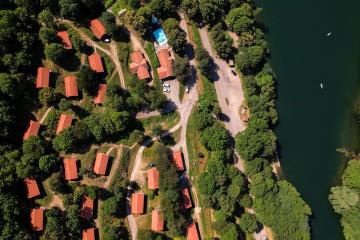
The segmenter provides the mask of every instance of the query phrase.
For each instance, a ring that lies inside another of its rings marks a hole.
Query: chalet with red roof
[[[137,193],[132,193],[131,198],[131,213],[134,214],[143,214],[144,212],[144,200],[145,196],[143,192],[135,192]]]
[[[175,164],[178,171],[184,171],[185,169],[184,167],[182,154],[180,150],[178,150],[173,152],[173,159]]]
[[[151,230],[156,232],[163,231],[164,229],[164,216],[162,212],[158,210],[154,209],[153,211],[152,209],[152,215]]]
[[[194,222],[190,224],[187,229],[187,240],[200,240],[199,235],[196,224],[195,222]]]
[[[97,104],[103,104],[105,100],[106,96],[107,85],[105,84],[99,84],[98,92],[97,94],[94,98],[94,103]]]
[[[42,231],[44,228],[44,209],[40,208],[32,208],[30,212],[30,219],[31,227],[32,231]]]
[[[188,188],[184,188],[182,191],[183,201],[183,207],[184,209],[188,209],[192,207],[192,204],[190,194]]]
[[[159,188],[159,171],[154,167],[149,169],[148,168],[147,175],[148,185],[148,189],[155,190]]]
[[[71,126],[73,118],[71,115],[63,114],[61,114],[58,124],[56,132],[56,134],[58,134],[65,129]]]
[[[40,195],[40,191],[37,183],[35,179],[33,178],[27,178],[23,180],[25,181],[24,182],[26,187],[27,194],[27,198],[30,199]]]
[[[82,231],[82,240],[95,240],[95,228],[89,228],[91,229],[86,229]]]
[[[95,53],[91,55],[88,58],[90,66],[90,67],[94,72],[99,73],[103,73],[104,71],[104,70],[100,54]]]
[[[157,55],[160,65],[161,66],[157,68],[157,70],[160,80],[164,79],[175,76],[174,75],[172,61],[173,61],[171,56],[167,48],[162,48],[157,51]]]
[[[94,19],[90,21],[90,28],[94,35],[100,40],[104,39],[103,38],[106,34],[106,30],[102,23],[99,19]]]
[[[149,67],[144,56],[140,50],[139,50],[132,52],[131,57],[132,63],[130,63],[130,71],[134,74],[136,73],[138,78],[141,80],[150,78]]]
[[[109,155],[108,155],[104,153],[98,152],[96,156],[96,158],[93,170],[95,173],[101,175],[105,175],[106,173],[108,163]]]
[[[37,72],[36,84],[36,88],[45,88],[49,87],[50,71],[50,69],[46,67],[38,67]]]
[[[63,160],[65,176],[65,179],[69,181],[72,180],[76,180],[78,177],[77,163],[77,159],[73,158],[67,158]]]
[[[78,95],[78,93],[77,80],[75,76],[68,76],[64,78],[65,84],[65,93],[66,97],[77,97]]]
[[[41,126],[40,122],[35,121],[31,120],[30,121],[29,125],[26,131],[23,136],[23,140],[27,140],[29,137],[33,136],[37,136],[38,134],[39,128],[40,130],[40,124]]]
[[[57,35],[61,40],[65,49],[72,49],[72,45],[70,40],[69,35],[67,31],[61,31],[57,33]]]
[[[89,197],[85,196],[84,199],[82,206],[81,211],[80,213],[83,218],[89,219],[93,217],[94,204],[94,200]]]

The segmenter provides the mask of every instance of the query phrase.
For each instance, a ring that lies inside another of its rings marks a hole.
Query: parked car
[[[266,235],[262,235],[261,238],[261,240],[268,240],[267,236]]]
[[[237,76],[237,72],[236,74],[235,70],[231,70],[231,73],[235,76]]]
[[[170,88],[164,87],[163,90],[163,92],[165,92],[169,93],[170,92]]]
[[[170,84],[166,83],[163,83],[163,87],[170,87]]]
[[[186,94],[187,93],[189,93],[189,88],[187,86],[185,89]]]

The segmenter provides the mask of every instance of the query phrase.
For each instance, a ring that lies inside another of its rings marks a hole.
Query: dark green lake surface
[[[328,200],[329,191],[331,186],[338,184],[345,161],[334,149],[341,146],[359,146],[357,136],[360,135],[355,123],[353,112],[355,102],[359,95],[360,67],[360,0],[305,0],[291,1],[269,0],[257,0],[258,5],[263,7],[262,21],[268,29],[267,38],[269,42],[271,53],[271,63],[277,75],[278,87],[278,95],[277,106],[280,120],[276,131],[280,145],[281,165],[285,178],[294,184],[313,211],[313,215],[311,219],[312,239],[317,240],[339,240],[343,239],[339,218],[332,209]],[[320,89],[320,83],[324,84],[324,89]],[[330,36],[326,36],[328,32],[333,32]]]

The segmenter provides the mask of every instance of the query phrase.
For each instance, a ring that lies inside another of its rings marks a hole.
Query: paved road
[[[199,30],[203,46],[209,53],[212,58],[213,58],[216,69],[214,76],[215,81],[214,83],[216,90],[219,103],[225,118],[224,122],[226,127],[233,136],[245,129],[245,124],[241,121],[239,112],[240,108],[244,101],[244,95],[240,79],[238,76],[234,76],[231,72],[231,69],[227,63],[223,60],[217,57],[212,49],[210,41],[207,30],[203,28]]]
[[[192,83],[193,86],[190,89],[189,93],[185,94],[182,102],[178,101],[175,102],[177,109],[180,114],[180,121],[172,128],[167,132],[162,135],[166,135],[172,133],[181,128],[181,135],[179,143],[175,147],[179,149],[182,148],[184,155],[185,162],[187,170],[189,169],[189,160],[187,147],[186,142],[186,129],[187,123],[191,113],[193,107],[198,98],[198,95],[195,83]],[[151,142],[157,139],[153,137],[145,142],[139,149],[137,153],[132,171],[130,177],[130,181],[138,181],[140,182],[145,181],[139,173],[141,171],[142,161],[142,155],[144,150]],[[128,221],[132,238],[132,239],[136,239],[137,235],[137,227],[135,219],[133,215],[131,215],[131,210],[129,206],[127,211],[128,215]],[[194,75],[192,81],[195,81],[196,77]],[[130,202],[130,199],[127,200]],[[194,64],[194,62],[191,63]]]

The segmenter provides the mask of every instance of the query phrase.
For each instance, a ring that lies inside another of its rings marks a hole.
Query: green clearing
[[[182,101],[185,94],[185,85],[183,83],[179,82],[179,97],[180,101]]]
[[[167,113],[152,117],[144,119],[140,119],[141,124],[142,122],[143,127],[145,130],[145,135],[151,134],[152,128],[158,124],[160,124],[162,126],[163,130],[168,130],[170,129],[178,123],[180,119],[180,114],[176,111],[174,112]]]
[[[159,141],[155,141],[148,147],[144,149],[143,154],[143,160],[149,163],[155,162],[158,156],[158,154],[157,150],[161,144]]]
[[[162,85],[157,72],[157,68],[159,67],[159,63],[158,59],[156,55],[155,49],[152,43],[148,42],[146,42],[145,45],[145,51],[149,58],[151,67],[153,69],[154,87],[161,90],[161,87]]]
[[[136,156],[137,153],[140,147],[139,143],[138,145],[137,143],[132,149],[128,148],[126,149],[130,149],[130,155],[128,167],[127,173],[130,177],[131,174]],[[126,148],[125,146],[124,150]]]
[[[95,158],[95,154],[97,150],[96,149],[92,149],[87,152],[83,154],[78,155],[78,159],[81,161],[81,165],[79,171],[80,173],[84,173],[86,169],[88,169],[92,168]]]
[[[189,21],[191,22],[187,24],[190,24],[191,33],[190,35],[190,39],[195,43],[195,47],[198,48],[202,48],[202,43],[200,35],[197,26],[196,28],[196,24],[192,21]]]
[[[53,198],[54,193],[50,190],[50,187],[49,182],[51,178],[51,176],[44,181],[42,183],[43,188],[44,192],[43,191],[41,196],[43,196],[44,197],[36,199],[35,202],[40,205],[45,207],[49,207],[49,205]]]
[[[122,42],[118,42],[118,54],[120,62],[122,69],[123,74],[125,79],[125,84],[128,85],[129,85],[130,81],[134,78],[134,75],[130,72],[129,68],[130,58],[130,53],[132,50],[131,43]]]
[[[116,16],[120,10],[125,9],[129,9],[130,7],[127,2],[127,0],[117,0],[114,4],[113,3],[112,10],[115,14]]]

